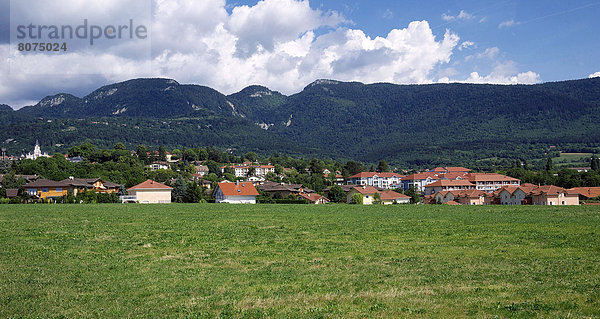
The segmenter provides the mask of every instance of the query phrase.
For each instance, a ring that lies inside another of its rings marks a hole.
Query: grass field
[[[553,159],[557,166],[567,166],[578,165],[582,167],[590,167],[590,158],[595,154],[589,153],[562,153],[561,151],[560,157]]]
[[[0,205],[0,317],[77,317],[114,318],[134,317],[189,318],[236,317],[251,318],[272,317],[276,318],[405,317],[553,317],[600,318],[600,210],[596,207],[486,207],[406,206],[366,207],[347,205],[316,206],[302,205],[254,205],[234,206],[211,204],[166,205]]]

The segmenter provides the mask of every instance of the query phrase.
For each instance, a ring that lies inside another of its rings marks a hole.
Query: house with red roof
[[[121,196],[120,199],[123,203],[130,202],[147,204],[152,203],[171,203],[171,194],[172,188],[168,186],[149,179],[145,181],[128,189],[127,188],[128,196]]]
[[[244,204],[256,204],[256,198],[259,194],[257,190],[254,185],[250,182],[238,182],[234,183],[230,182],[222,182],[217,185],[214,194],[216,203]]]
[[[600,197],[600,187],[578,187],[574,188],[568,190],[570,191],[579,194],[580,201],[581,200],[588,200],[593,198]]]
[[[454,191],[467,190],[471,190],[475,189],[475,184],[472,183],[466,180],[439,180],[425,186],[425,195],[431,195],[443,191]]]
[[[397,204],[409,204],[410,202],[411,197],[397,192],[392,190],[386,190],[388,191],[384,191],[380,192],[380,199],[384,205]]]
[[[363,186],[358,185],[354,187],[347,193],[347,203],[352,203],[352,197],[356,194],[360,194],[363,198],[363,203],[364,205],[368,205],[373,204],[373,203],[375,199],[375,194],[379,194],[381,192],[372,186],[363,185]]]
[[[319,194],[315,193],[301,193],[297,195],[298,200],[299,199],[303,199],[308,201],[309,203],[314,204],[324,204],[329,203],[329,199]]]

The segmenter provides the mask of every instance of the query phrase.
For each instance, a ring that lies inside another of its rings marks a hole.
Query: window
[[[61,188],[56,188],[56,192],[63,192],[63,189]]]
[[[45,192],[49,192],[49,189],[47,188],[42,188],[42,190],[40,191]]]
[[[30,195],[36,195],[37,193],[37,189],[27,189],[27,193]]]

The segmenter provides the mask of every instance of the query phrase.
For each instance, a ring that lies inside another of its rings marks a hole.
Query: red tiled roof
[[[379,191],[375,188],[371,186],[355,186],[353,189],[357,190],[360,193],[364,195],[365,194],[372,194],[379,193]]]
[[[161,183],[156,182],[152,180],[149,179],[145,181],[128,189],[128,191],[130,190],[149,189],[172,189],[172,187],[167,186]]]
[[[402,198],[403,199],[408,199],[412,197],[393,191],[389,190],[391,191],[384,191],[380,193],[380,196],[381,200],[393,200]]]
[[[460,186],[471,186],[475,187],[475,185],[470,182],[466,180],[439,180],[437,181],[432,183],[425,186],[426,188],[437,187]]]
[[[573,188],[568,190],[581,195],[582,195],[588,198],[594,198],[600,196],[600,187],[576,187],[578,188]]]
[[[461,205],[461,204],[455,201],[449,201],[443,204],[447,205]]]
[[[438,177],[436,173],[430,172],[421,172],[423,173],[418,173],[405,176],[402,180],[424,180],[428,178],[437,179]]]
[[[493,181],[498,181],[502,182],[507,181],[519,181],[521,180],[515,178],[499,174],[493,173],[470,173],[465,175],[465,178],[472,182]]]
[[[315,202],[316,202],[322,198],[324,198],[324,200],[329,201],[328,199],[316,193],[312,193],[308,194],[306,193],[300,193],[298,195],[314,203]]]
[[[557,186],[551,185],[544,185],[546,186],[542,186],[535,188],[537,189],[532,190],[531,194],[536,195],[546,194],[549,195],[556,195],[561,193],[574,194],[579,194],[573,191],[569,191],[563,188]]]
[[[217,184],[225,196],[258,196],[259,194],[253,184],[249,182],[232,183],[226,182],[222,182]]]

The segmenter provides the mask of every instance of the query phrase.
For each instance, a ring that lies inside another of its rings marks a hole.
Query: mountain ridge
[[[39,103],[12,112],[0,107],[0,121],[16,126],[36,118],[53,119],[97,118],[118,119],[123,123],[135,119],[197,119],[205,125],[212,125],[212,138],[230,136],[229,128],[212,124],[221,121],[235,123],[236,130],[245,130],[251,133],[233,135],[247,139],[278,139],[279,146],[289,143],[299,148],[320,149],[325,156],[339,156],[371,162],[381,159],[420,166],[423,161],[434,163],[439,156],[461,162],[471,155],[476,161],[491,158],[528,158],[542,156],[548,145],[558,142],[592,147],[600,142],[600,79],[583,79],[528,85],[506,85],[451,83],[447,84],[403,85],[388,83],[367,84],[323,79],[315,80],[298,93],[285,95],[261,85],[249,86],[233,94],[225,95],[209,87],[190,84],[181,84],[173,79],[150,78],[129,80],[104,86],[81,98],[65,93],[45,97]],[[168,138],[177,146],[189,144],[185,137]],[[6,132],[0,138],[23,139],[28,136],[12,136]],[[527,155],[529,145],[538,145],[534,155]],[[201,138],[193,142],[200,144],[212,142]],[[248,149],[253,149],[254,142],[248,142]],[[256,134],[258,126],[264,133]]]

